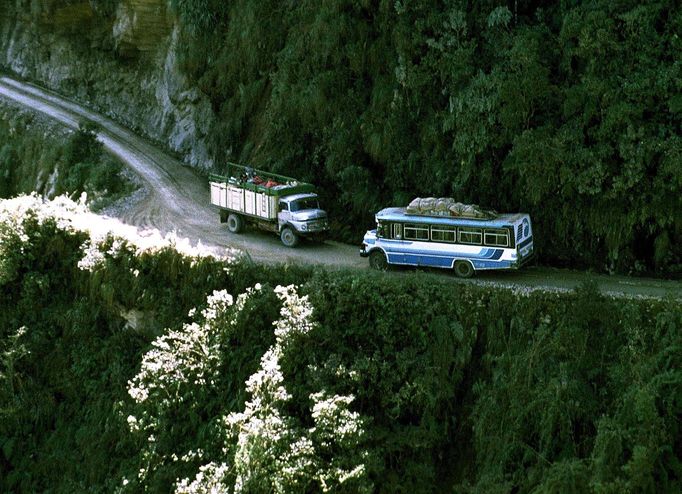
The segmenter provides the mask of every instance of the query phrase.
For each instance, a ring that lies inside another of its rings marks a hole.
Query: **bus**
[[[369,258],[370,267],[383,271],[390,265],[405,265],[453,269],[457,277],[470,278],[476,270],[516,269],[527,263],[533,255],[533,234],[529,214],[501,214],[493,213],[484,217],[452,216],[448,214],[416,214],[408,212],[408,208],[389,207],[376,213],[377,229],[366,232],[361,246],[360,255]]]

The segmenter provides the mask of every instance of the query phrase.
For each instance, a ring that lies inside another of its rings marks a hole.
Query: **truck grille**
[[[307,222],[308,228],[310,230],[320,230],[325,228],[326,226],[326,220],[314,220],[316,221],[311,221]]]

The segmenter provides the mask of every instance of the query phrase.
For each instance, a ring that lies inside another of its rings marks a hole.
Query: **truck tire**
[[[370,267],[376,270],[381,271],[386,271],[388,267],[388,263],[385,254],[380,250],[375,250],[370,253],[369,258],[369,263]]]
[[[299,241],[299,237],[291,227],[287,226],[282,229],[280,237],[283,244],[288,247],[292,248],[298,245]]]
[[[456,275],[461,278],[469,278],[474,274],[474,269],[471,263],[467,261],[460,260],[455,262],[454,266],[454,270]]]
[[[237,234],[243,232],[244,222],[241,216],[237,214],[231,213],[228,217],[227,222],[228,230],[232,233]]]

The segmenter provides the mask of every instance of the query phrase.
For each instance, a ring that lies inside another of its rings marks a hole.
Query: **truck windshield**
[[[306,199],[301,199],[290,203],[290,210],[293,212],[302,210],[313,209],[319,209],[319,203],[317,199],[313,198],[304,198]]]

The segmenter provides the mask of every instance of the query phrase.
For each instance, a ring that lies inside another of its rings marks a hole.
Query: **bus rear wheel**
[[[468,261],[460,261],[455,262],[454,266],[454,270],[456,275],[461,278],[469,278],[473,275],[474,271],[472,264]]]
[[[283,244],[288,247],[292,248],[299,244],[299,237],[291,227],[284,227],[281,232],[280,238]]]
[[[229,214],[227,221],[228,230],[232,233],[236,233],[237,234],[242,232],[244,224],[242,217],[236,214],[232,213],[233,214]]]
[[[386,271],[388,266],[387,260],[385,254],[379,250],[375,250],[370,253],[369,258],[369,263],[370,267],[376,270],[381,271]]]

